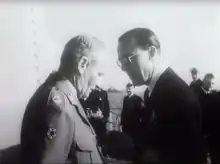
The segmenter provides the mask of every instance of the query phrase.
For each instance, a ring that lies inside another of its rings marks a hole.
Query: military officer
[[[103,43],[94,37],[83,35],[78,35],[69,41],[64,48],[61,59],[60,66],[57,72],[51,74],[41,86],[39,87],[30,100],[26,108],[23,119],[21,131],[21,163],[49,164],[54,163],[65,163],[67,162],[83,164],[104,163],[103,157],[97,146],[96,135],[91,125],[88,120],[84,111],[79,101],[79,98],[88,96],[90,90],[95,87],[96,81],[99,77],[103,62],[103,53],[104,47]]]

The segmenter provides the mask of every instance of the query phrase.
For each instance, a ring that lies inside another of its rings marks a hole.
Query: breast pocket
[[[77,152],[76,154],[78,163],[81,164],[91,164],[93,163],[92,154],[94,150],[94,145],[92,141],[92,139],[85,138],[87,136],[84,136],[84,141],[82,138],[77,140],[76,143]]]
[[[91,139],[85,138],[83,141],[83,139],[79,139],[76,141],[76,145],[79,152],[80,151],[92,152],[94,148],[94,144],[95,145],[93,140]],[[84,137],[86,137],[85,135]]]

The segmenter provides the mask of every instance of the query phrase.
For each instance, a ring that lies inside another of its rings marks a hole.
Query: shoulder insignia
[[[74,105],[75,103],[74,102],[76,101],[74,97],[73,93],[69,92],[68,91],[67,96],[71,104]]]
[[[65,106],[65,94],[64,96],[61,92],[57,91],[51,91],[50,95],[49,96],[49,103],[54,104],[52,105],[58,106],[62,108],[66,107]]]
[[[52,99],[55,103],[59,104],[63,101],[62,100],[60,96],[61,95],[54,95],[52,98]]]

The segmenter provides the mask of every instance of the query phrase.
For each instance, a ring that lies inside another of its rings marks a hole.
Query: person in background
[[[215,76],[211,73],[207,73],[204,77],[202,84],[199,88],[197,88],[195,93],[196,93],[201,104],[203,112],[203,133],[207,143],[207,150],[210,154],[211,163],[214,164],[220,163],[220,135],[218,129],[220,125],[220,102],[219,104],[220,97],[220,93],[216,91],[213,90],[213,86],[215,85]]]
[[[110,111],[108,96],[107,92],[97,85],[96,86],[94,90],[92,90],[92,91],[87,99],[81,101],[84,108],[87,114],[87,116],[95,131],[97,135],[98,143],[101,146],[103,154],[105,157],[107,155],[104,146],[107,133],[106,124],[108,122]]]
[[[98,147],[97,147],[96,134],[88,120],[84,111],[79,101],[82,97],[86,97],[92,89],[94,89],[96,82],[99,78],[99,75],[102,74],[103,66],[107,64],[103,62],[106,57],[104,51],[104,45],[101,41],[94,37],[85,35],[78,35],[70,40],[65,46],[61,57],[60,66],[57,72],[51,74],[41,86],[39,87],[30,100],[26,108],[23,118],[20,139],[21,137],[21,164],[27,164],[31,163],[40,164],[49,164],[56,163],[63,164],[70,160],[70,163],[90,164],[105,163],[105,161]]]
[[[202,82],[198,77],[198,72],[197,67],[196,69],[195,67],[191,69],[191,75],[193,80],[190,84],[190,88],[194,89],[195,90],[196,90],[201,87],[202,83]]]
[[[118,38],[118,63],[122,70],[126,72],[132,81],[132,83],[136,86],[146,85],[148,90],[146,94],[145,103],[146,112],[145,115],[145,125],[144,146],[142,152],[140,152],[139,157],[136,163],[144,162],[142,163],[177,164],[200,164],[205,163],[205,158],[202,147],[203,143],[201,131],[201,109],[200,104],[196,96],[186,83],[169,67],[163,62],[162,58],[160,42],[154,32],[146,28],[136,28],[126,32]]]
[[[133,141],[136,146],[139,146],[140,138],[139,138],[141,135],[141,122],[143,114],[142,115],[144,108],[144,103],[142,99],[140,97],[133,93],[131,89],[133,86],[132,84],[128,83],[126,86],[127,95],[124,98],[123,102],[123,106],[121,114],[121,126],[122,132],[126,134],[131,137]]]
[[[194,90],[202,106],[202,108],[206,108],[204,107],[208,105],[205,104],[210,103],[206,101],[211,99],[209,99],[209,98],[212,93],[212,89],[214,84],[214,79],[215,81],[214,75],[212,73],[208,73],[206,74],[205,75],[202,82],[200,86],[197,86],[195,90]]]

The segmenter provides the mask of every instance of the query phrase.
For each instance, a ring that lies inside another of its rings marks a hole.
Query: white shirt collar
[[[149,97],[150,96],[157,82],[162,74],[168,67],[169,66],[163,66],[158,69],[156,69],[154,70],[152,78],[148,86],[149,93]]]
[[[211,93],[210,89],[209,91],[208,91],[203,88],[203,86],[201,87],[203,91],[207,94]]]
[[[133,92],[129,95],[128,96],[129,98],[133,96],[134,93]]]

